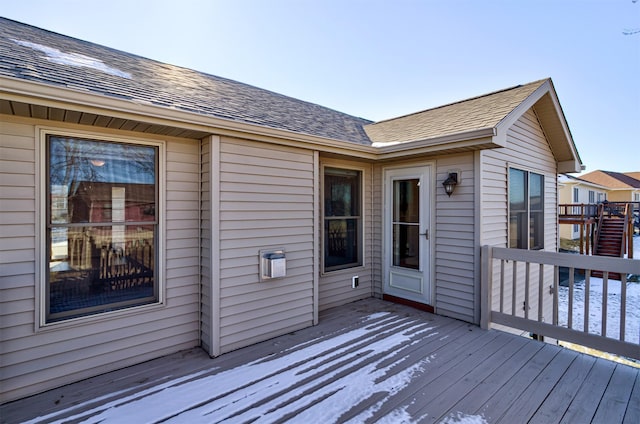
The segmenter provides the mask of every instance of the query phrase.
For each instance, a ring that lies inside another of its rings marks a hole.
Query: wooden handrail
[[[596,227],[594,231],[593,244],[593,254],[596,255],[598,254],[598,249],[600,233],[600,229],[602,228],[602,223],[605,210],[604,205],[605,204],[599,204],[598,207],[598,221]]]

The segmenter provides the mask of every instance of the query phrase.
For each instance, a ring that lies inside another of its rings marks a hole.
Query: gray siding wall
[[[372,269],[373,277],[372,284],[373,296],[379,298],[383,297],[384,277],[383,263],[384,261],[383,235],[384,229],[384,220],[383,216],[384,212],[384,167],[380,164],[374,164],[373,169],[373,179],[372,184],[373,188],[372,197],[372,219],[373,223],[372,234],[372,244],[371,248],[372,256]]]
[[[319,309],[322,310],[370,297],[372,293],[373,269],[377,261],[372,253],[374,244],[373,242],[374,222],[372,218],[372,169],[371,165],[357,162],[322,159],[322,165],[331,167],[360,170],[362,174],[363,184],[362,190],[363,248],[363,266],[325,273],[321,273],[319,281]],[[352,276],[359,276],[359,285],[357,289],[352,288]],[[324,200],[321,195],[321,202],[320,213],[324,215]],[[323,257],[322,243],[318,243],[319,257]],[[323,180],[322,167],[319,179]],[[321,224],[320,233],[325,234]],[[321,181],[319,187],[323,186]]]
[[[482,199],[481,208],[481,244],[507,248],[508,234],[508,207],[507,186],[509,166],[545,175],[545,228],[544,251],[556,251],[558,235],[557,230],[557,165],[541,126],[533,110],[529,110],[510,128],[507,134],[508,147],[481,152],[482,179],[481,184]],[[530,314],[537,314],[537,290],[531,289],[531,301],[534,308],[529,311]],[[517,293],[516,302],[518,313],[522,315],[522,303],[524,299],[524,291]],[[493,300],[494,307],[499,306],[498,281],[494,281]],[[551,303],[546,298],[544,315],[547,320],[551,319]],[[545,281],[553,281],[553,269],[545,269]],[[511,299],[512,290],[507,283],[506,298]],[[499,264],[494,264],[494,275],[498,276]],[[518,280],[522,281],[524,277],[523,271],[519,271]],[[511,268],[507,266],[507,277],[511,277]],[[537,281],[537,274],[532,274],[532,281]],[[511,311],[511,302],[507,302],[508,311]]]
[[[43,247],[36,244],[39,212],[36,208],[36,130],[33,121],[2,117],[0,125],[0,287],[1,391],[0,401],[15,399],[84,378],[199,345],[198,322],[199,288],[199,141],[170,138],[166,143],[166,188],[165,228],[165,281],[166,305],[141,308],[110,316],[95,317],[69,325],[62,323],[36,330],[36,295],[39,282],[36,262],[44,253]],[[139,134],[134,134],[135,139],[143,139]],[[120,132],[119,137],[127,134]]]
[[[220,153],[220,348],[222,353],[313,324],[313,276],[317,269],[314,263],[314,199],[314,152],[309,150],[289,148],[225,137],[221,139]],[[265,282],[259,282],[259,249],[284,248],[286,252],[286,277]]]
[[[436,197],[435,222],[436,237],[434,249],[435,255],[436,313],[471,322],[476,322],[475,301],[480,282],[475,273],[476,248],[475,241],[475,215],[477,208],[474,202],[474,161],[472,152],[467,154],[438,158],[436,168],[436,181],[434,181]],[[460,181],[451,197],[447,196],[441,184],[447,178],[449,170],[458,170],[460,174]]]

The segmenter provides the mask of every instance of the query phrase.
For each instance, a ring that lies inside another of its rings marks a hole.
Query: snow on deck
[[[625,341],[640,343],[640,282],[631,281],[626,283]],[[606,333],[608,337],[618,338],[620,334],[621,294],[621,281],[615,280],[608,280],[607,284],[606,327]],[[602,334],[602,310],[604,291],[604,283],[602,278],[590,277],[589,300],[589,333],[596,334]],[[572,328],[580,331],[584,330],[584,314],[586,298],[585,287],[585,280],[575,282],[574,288],[573,305]],[[568,310],[569,288],[561,286],[558,293],[559,297],[559,325],[567,326],[568,320]],[[634,259],[640,259],[640,235],[634,238]]]
[[[486,331],[469,324],[379,300],[368,299],[322,313],[319,325],[210,359],[198,348],[70,385],[3,406],[0,411],[3,422],[166,423],[343,423],[507,423],[533,421],[552,423],[563,419],[569,422],[587,422],[606,417],[608,422],[635,421],[640,415],[640,370],[496,330]]]

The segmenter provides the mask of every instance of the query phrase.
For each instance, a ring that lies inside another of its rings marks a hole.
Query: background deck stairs
[[[625,219],[617,217],[603,217],[600,223],[599,233],[597,239],[593,252],[596,255],[614,257],[624,257],[624,250],[623,246],[625,234]],[[609,273],[609,279],[613,279],[620,280],[620,274],[616,273]],[[592,271],[592,276],[601,278],[604,274],[600,271]]]

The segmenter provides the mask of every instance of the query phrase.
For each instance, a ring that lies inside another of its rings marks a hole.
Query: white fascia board
[[[574,173],[581,172],[581,164],[577,158],[573,160],[558,162],[558,168],[557,172],[560,173]]]
[[[459,148],[466,148],[478,145],[495,144],[493,139],[496,134],[495,128],[491,127],[447,135],[418,140],[403,142],[392,142],[390,143],[378,142],[371,144],[378,149],[379,154],[383,155],[387,155],[400,152],[420,150],[427,152],[431,150],[435,152],[445,150]]]
[[[236,136],[240,135],[244,138],[290,145],[311,146],[321,151],[347,154],[364,159],[375,159],[377,149],[372,146],[320,137],[296,132],[240,122],[228,119],[219,118],[157,106],[146,103],[118,99],[40,83],[5,77],[0,77],[0,98],[21,102],[97,114],[107,114],[114,117],[141,121],[147,123],[175,127],[212,134]]]

